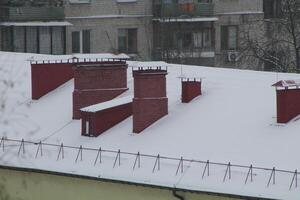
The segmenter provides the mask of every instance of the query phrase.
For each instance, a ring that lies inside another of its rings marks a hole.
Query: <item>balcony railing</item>
[[[10,7],[2,6],[4,7],[0,7],[0,21],[43,21],[56,20],[60,20],[64,19],[64,8],[62,7],[47,7],[49,6],[43,7],[34,7],[30,6],[18,7]]]
[[[194,2],[190,3],[154,3],[153,7],[154,17],[161,18],[180,17],[184,18],[185,17],[202,17],[213,16],[214,12],[214,4],[212,3],[201,3]]]

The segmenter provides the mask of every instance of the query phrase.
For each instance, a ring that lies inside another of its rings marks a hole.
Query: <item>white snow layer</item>
[[[214,68],[197,66],[168,65],[167,86],[167,95],[169,99],[169,114],[139,134],[132,134],[132,116],[96,138],[83,137],[80,133],[81,129],[80,120],[72,120],[72,101],[73,79],[37,101],[31,101],[30,68],[29,58],[53,59],[51,56],[0,52],[0,67],[1,79],[14,80],[14,86],[7,91],[2,83],[0,92],[7,95],[7,104],[1,112],[1,134],[10,138],[59,144],[107,149],[141,153],[190,159],[245,165],[289,170],[293,171],[300,168],[299,146],[300,135],[299,131],[300,121],[296,119],[283,126],[276,124],[276,96],[275,89],[270,86],[279,80],[299,79],[299,74],[290,74]],[[121,155],[121,165],[113,168],[113,163],[116,155],[107,153],[103,155],[103,162],[94,166],[94,162],[97,152],[83,151],[83,161],[74,162],[78,151],[71,149],[65,149],[65,158],[56,162],[58,148],[44,146],[44,156],[35,158],[36,146],[25,145],[27,154],[20,157],[7,153],[0,162],[4,165],[31,168],[127,181],[195,190],[281,199],[299,199],[300,187],[289,189],[293,174],[276,173],[276,185],[266,186],[270,175],[270,171],[254,170],[254,179],[252,183],[244,184],[248,169],[232,168],[232,179],[223,182],[226,166],[211,166],[209,177],[201,178],[205,164],[190,161],[184,163],[184,173],[175,175],[178,162],[161,159],[161,169],[152,174],[155,158],[141,158],[141,168],[132,170],[135,157],[128,155]],[[188,104],[181,104],[181,81],[177,77],[204,77],[202,95]],[[133,87],[132,70],[128,69],[128,84],[129,90],[124,96],[132,95]],[[128,62],[131,67],[152,65],[163,63],[139,62]],[[12,150],[17,151],[19,147],[11,146]]]
[[[122,105],[127,104],[133,101],[133,96],[129,95],[131,96],[122,97],[113,99],[113,100],[108,101],[93,105],[80,109],[81,111],[88,112],[96,112],[110,108]]]

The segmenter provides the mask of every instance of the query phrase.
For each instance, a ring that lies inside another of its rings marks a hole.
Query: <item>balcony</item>
[[[42,7],[35,7],[31,6],[17,7],[2,6],[1,8],[0,6],[0,21],[12,21],[16,22],[29,21],[48,21],[55,20],[53,21],[59,20],[63,20],[64,18],[64,8],[62,7],[52,7],[48,6]]]
[[[188,3],[161,3],[163,2],[157,3],[157,2],[153,4],[153,7],[154,17],[159,18],[186,18],[193,17],[191,18],[198,17],[209,17],[214,15],[214,4],[212,3],[197,3],[195,0],[194,2]]]

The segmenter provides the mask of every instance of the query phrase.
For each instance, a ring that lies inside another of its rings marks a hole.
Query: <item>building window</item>
[[[89,30],[83,30],[81,31],[76,31],[72,32],[72,52],[75,53],[90,53],[90,35],[91,31]]]
[[[21,26],[16,26],[15,28],[14,26],[13,33],[13,47],[15,52],[25,52],[25,28]]]
[[[236,50],[238,46],[238,27],[236,26],[222,26],[221,29],[221,46],[222,50]]]
[[[137,29],[119,29],[118,32],[118,48],[119,52],[130,53],[137,53]]]
[[[24,52],[32,53],[51,54],[65,54],[65,27],[61,27],[39,26],[41,27],[33,26],[12,26],[10,27],[6,27],[0,28],[1,32],[1,49],[5,51]]]
[[[43,27],[39,27],[39,53],[46,54],[51,54],[51,34],[50,27],[46,27],[47,26]]]
[[[280,17],[281,15],[281,0],[264,0],[263,3],[264,18],[265,17],[267,19]]]
[[[38,53],[38,28],[36,27],[26,27],[26,52],[31,53]]]
[[[193,33],[193,40],[194,40],[193,44],[195,48],[210,48],[212,45],[212,31],[209,29],[205,29],[207,30],[204,30],[196,32]]]
[[[182,42],[182,47],[185,48],[192,48],[193,45],[192,34],[191,32],[186,32],[188,33],[183,33]]]
[[[13,51],[13,38],[12,29],[13,31],[12,27],[1,27],[1,50],[4,51]]]

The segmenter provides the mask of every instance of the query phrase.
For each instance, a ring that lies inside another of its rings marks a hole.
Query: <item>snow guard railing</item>
[[[243,185],[255,181],[255,177],[260,172],[267,173],[265,177],[266,179],[266,187],[276,184],[276,181],[279,174],[283,174],[288,176],[288,184],[289,190],[291,190],[298,187],[298,179],[299,173],[297,169],[293,171],[278,169],[276,167],[268,168],[249,165],[249,166],[234,164],[230,162],[226,163],[213,162],[209,160],[201,160],[187,159],[182,157],[178,158],[164,156],[159,154],[155,155],[144,154],[140,152],[135,153],[118,150],[111,150],[100,148],[92,148],[80,146],[70,146],[62,144],[52,144],[40,141],[38,142],[27,141],[23,139],[22,140],[10,139],[6,137],[2,137],[0,143],[0,150],[5,153],[14,151],[13,156],[21,156],[27,154],[29,155],[31,159],[37,159],[44,156],[48,153],[51,153],[53,157],[56,161],[61,161],[67,157],[66,152],[68,150],[74,151],[74,157],[68,159],[74,159],[75,164],[76,163],[83,160],[85,154],[89,154],[88,158],[93,158],[91,163],[85,162],[88,164],[96,166],[98,164],[104,164],[105,160],[103,155],[108,154],[112,155],[111,164],[111,168],[115,168],[122,165],[122,158],[126,157],[126,161],[131,163],[131,168],[133,171],[146,165],[150,169],[152,173],[162,170],[163,164],[165,162],[174,162],[174,176],[180,175],[185,173],[187,163],[194,163],[202,165],[202,172],[198,171],[202,179],[210,176],[215,172],[211,168],[216,166],[222,168],[224,173],[221,180],[225,182],[232,179],[234,170],[244,170],[244,175]],[[145,158],[153,160],[150,162],[145,162]],[[52,153],[54,149],[57,153]],[[142,162],[144,160],[145,164]]]

